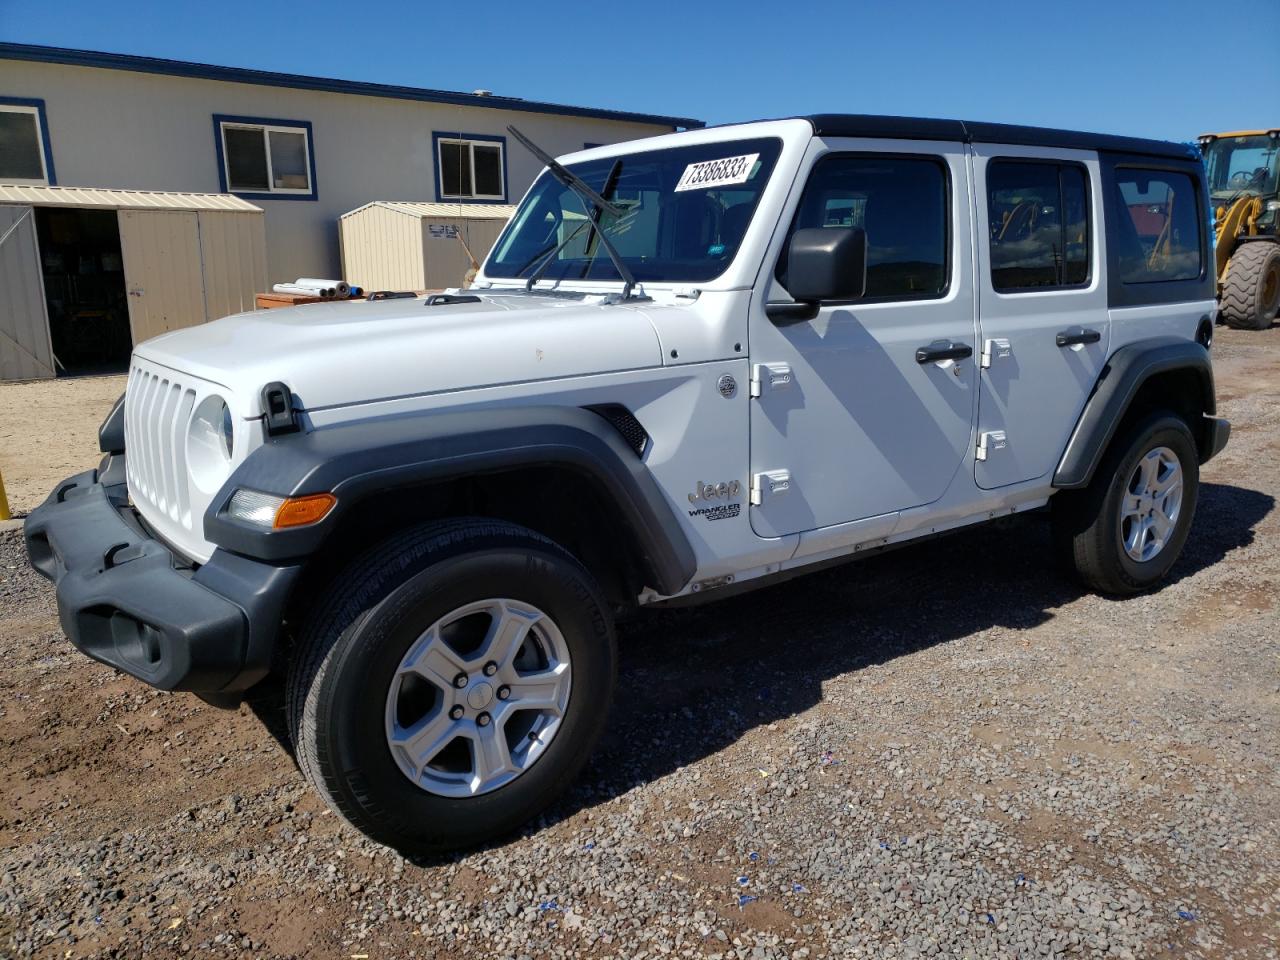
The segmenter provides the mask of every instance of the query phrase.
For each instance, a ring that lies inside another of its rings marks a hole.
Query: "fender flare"
[[[1052,486],[1061,489],[1078,489],[1088,485],[1120,423],[1143,384],[1154,376],[1176,370],[1191,370],[1195,375],[1200,388],[1199,404],[1205,415],[1205,425],[1192,424],[1202,461],[1206,461],[1225,444],[1226,422],[1214,419],[1216,404],[1212,366],[1208,350],[1199,342],[1170,336],[1146,339],[1128,344],[1115,351],[1104,366],[1069,439],[1053,477]],[[1224,433],[1219,444],[1215,438],[1219,430]]]
[[[99,451],[109,455],[123,453],[125,449],[125,395],[123,392],[114,403],[98,430]]]
[[[641,549],[638,564],[655,589],[668,594],[678,593],[694,575],[697,559],[670,504],[644,462],[602,415],[577,407],[536,406],[447,412],[433,411],[358,421],[270,438],[235,470],[213,499],[203,518],[206,539],[222,548],[274,563],[313,555],[349,510],[372,496],[475,474],[503,472],[530,466],[560,465],[593,479],[616,508]],[[330,491],[338,498],[334,510],[319,523],[291,530],[264,531],[232,518],[225,511],[233,493],[241,487],[287,497]]]

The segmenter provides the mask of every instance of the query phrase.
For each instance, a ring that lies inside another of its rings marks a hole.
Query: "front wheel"
[[[474,846],[512,831],[541,812],[582,767],[603,727],[615,675],[614,633],[606,603],[594,581],[572,556],[534,532],[503,522],[474,519],[428,525],[375,547],[340,575],[328,600],[304,628],[290,674],[287,706],[299,767],[333,810],[371,838],[409,853],[428,853]]]
[[[1104,593],[1126,596],[1150,588],[1165,576],[1180,554],[1190,530],[1198,497],[1198,457],[1193,436],[1185,421],[1170,412],[1155,412],[1117,436],[1087,489],[1058,493],[1051,502],[1055,543],[1061,559],[1089,587]]]

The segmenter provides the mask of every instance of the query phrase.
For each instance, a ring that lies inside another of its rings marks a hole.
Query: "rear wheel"
[[[1221,297],[1220,310],[1224,321],[1233,328],[1260,330],[1268,328],[1275,319],[1280,308],[1280,243],[1265,241],[1253,241],[1240,244],[1230,259]]]
[[[593,580],[573,557],[545,538],[512,524],[476,519],[433,524],[391,540],[359,558],[339,579],[325,605],[304,629],[289,677],[287,707],[300,768],[331,808],[371,838],[406,852],[422,853],[470,847],[514,830],[544,809],[582,767],[603,727],[614,680],[614,636],[607,606]]]
[[[1184,419],[1167,412],[1156,412],[1133,424],[1125,433],[1117,436],[1087,489],[1060,493],[1051,500],[1055,541],[1061,559],[1091,588],[1108,594],[1125,595],[1148,589],[1162,579],[1179,556],[1188,535],[1198,497],[1198,457],[1193,436]]]

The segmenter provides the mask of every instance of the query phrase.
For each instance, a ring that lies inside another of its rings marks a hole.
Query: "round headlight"
[[[232,455],[234,436],[234,427],[233,418],[229,407],[223,402],[222,406],[221,429],[221,437],[223,442],[226,455],[229,461]]]
[[[203,492],[212,493],[220,487],[230,473],[234,436],[234,419],[226,402],[219,395],[210,395],[202,400],[194,409],[189,423],[187,441],[187,464],[192,480]]]

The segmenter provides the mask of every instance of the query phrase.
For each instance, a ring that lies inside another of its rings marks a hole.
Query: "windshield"
[[[567,167],[622,212],[619,216],[596,210],[545,170],[500,238],[484,269],[490,278],[527,278],[539,271],[546,280],[620,280],[619,274],[586,219],[595,215],[623,262],[639,282],[707,282],[724,272],[737,252],[781,149],[781,142],[773,137],[664,149],[576,163]]]
[[[1264,135],[1217,138],[1205,149],[1205,160],[1212,197],[1220,199],[1237,194],[1269,195],[1277,192],[1277,158],[1280,141]]]

